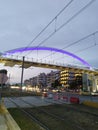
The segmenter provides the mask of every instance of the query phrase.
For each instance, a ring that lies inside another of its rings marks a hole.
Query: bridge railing
[[[35,59],[37,58],[25,57],[25,61],[33,62],[46,64],[53,65],[55,65],[65,67],[77,68],[84,69],[88,69],[88,70],[91,68],[86,67],[83,65],[71,63],[66,63],[62,62],[64,63],[60,62],[59,62],[52,60],[51,61],[49,60],[37,59],[39,58]],[[9,56],[5,55],[7,56],[3,56],[3,58],[9,58],[15,60],[13,59],[18,60],[22,61],[23,60],[23,56],[15,55],[7,55]]]

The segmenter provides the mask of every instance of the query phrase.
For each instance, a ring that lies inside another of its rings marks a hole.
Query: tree
[[[77,87],[76,81],[72,81],[71,83],[70,81],[70,89],[76,89]]]
[[[58,86],[62,86],[61,85],[58,79],[56,79],[51,85],[52,88],[58,88]]]

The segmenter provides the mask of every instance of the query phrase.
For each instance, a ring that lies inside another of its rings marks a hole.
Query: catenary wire
[[[98,45],[97,43],[96,45],[94,44],[90,46],[82,49],[74,52],[75,53],[79,53],[86,50],[96,46]],[[65,57],[63,56],[55,59],[56,60],[63,58]]]
[[[67,48],[76,44],[92,36],[93,35],[97,34],[98,32],[98,31],[96,31],[80,39],[79,40],[72,43],[62,48],[63,49]]]
[[[92,33],[87,35],[76,41],[71,43],[68,45],[60,49],[65,49],[74,45],[90,37],[94,35],[94,37],[96,33],[97,35],[98,31],[96,31]],[[50,54],[42,58],[46,58],[56,53],[57,52],[54,52]],[[95,40],[94,39],[94,41],[95,41]]]
[[[44,42],[51,38],[52,36],[66,25],[76,17],[81,13],[92,4],[92,3],[96,1],[97,0],[92,0],[82,8],[70,18],[63,24],[55,30],[54,29],[54,33],[53,31],[50,35],[37,45],[37,47],[41,46]],[[31,50],[29,53],[25,55],[25,56],[31,53]]]
[[[50,24],[51,26],[52,22],[54,22],[61,13],[75,0],[72,0],[68,2],[67,5],[66,4],[62,10],[61,8],[61,10],[49,23],[37,34],[34,38],[26,47],[27,48],[40,36],[49,26]]]

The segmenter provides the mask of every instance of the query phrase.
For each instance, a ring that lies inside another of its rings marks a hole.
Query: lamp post
[[[24,68],[24,64],[25,56],[23,56],[22,64],[22,68],[21,77],[21,92],[22,90],[23,80]]]

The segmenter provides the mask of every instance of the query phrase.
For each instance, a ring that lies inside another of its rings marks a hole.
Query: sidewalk
[[[2,103],[0,105],[0,130],[21,130],[17,124],[8,111]]]
[[[7,127],[6,121],[4,115],[0,114],[0,130],[8,130],[8,125]]]

